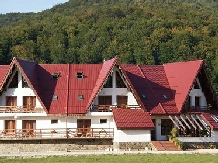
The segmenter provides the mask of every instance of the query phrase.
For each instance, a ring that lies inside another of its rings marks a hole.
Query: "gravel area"
[[[0,157],[15,158],[38,158],[56,156],[69,156],[88,155],[103,155],[112,154],[110,155],[116,154],[114,155],[121,154],[218,154],[218,149],[198,149],[198,150],[180,151],[84,151],[86,150],[80,151],[59,152],[50,152],[44,153],[36,152],[38,153],[30,152],[11,154],[0,154]]]

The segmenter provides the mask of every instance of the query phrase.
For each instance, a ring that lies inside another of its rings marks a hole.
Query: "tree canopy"
[[[8,64],[14,56],[25,59],[34,60],[39,63],[100,63],[105,59],[109,59],[117,56],[122,63],[153,64],[161,64],[169,62],[182,61],[201,59],[205,60],[206,65],[215,89],[218,94],[218,45],[218,1],[214,0],[103,0],[71,0],[67,3],[57,5],[52,8],[36,14],[32,13],[12,13],[4,15],[0,15],[0,64]]]

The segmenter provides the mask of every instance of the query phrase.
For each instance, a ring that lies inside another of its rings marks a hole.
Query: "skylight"
[[[142,99],[147,100],[147,96],[145,94],[141,94]]]
[[[163,98],[166,99],[168,99],[167,95],[163,94]]]
[[[78,94],[78,100],[83,100],[84,98],[84,96],[80,94],[79,96]]]
[[[83,72],[77,72],[77,78],[80,79],[84,78],[84,76]]]

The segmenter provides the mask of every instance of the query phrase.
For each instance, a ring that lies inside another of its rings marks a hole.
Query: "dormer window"
[[[60,77],[60,72],[54,72],[52,75],[52,76],[54,79],[58,79],[59,75]]]
[[[85,77],[84,76],[83,72],[77,72],[77,79],[81,79]]]
[[[78,100],[83,100],[84,98],[84,96],[80,94],[79,96],[78,94]]]

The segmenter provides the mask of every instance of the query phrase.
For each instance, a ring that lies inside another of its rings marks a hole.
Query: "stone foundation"
[[[5,140],[1,140],[0,143],[0,152],[3,154],[8,154],[26,152],[43,152],[60,151],[64,151],[83,150],[105,150],[113,147],[113,144],[112,139],[73,139],[69,140],[63,139],[59,139],[57,140]]]
[[[184,150],[193,149],[217,149],[218,147],[218,143],[216,142],[183,142],[183,148]]]

